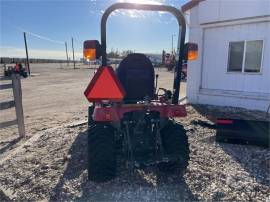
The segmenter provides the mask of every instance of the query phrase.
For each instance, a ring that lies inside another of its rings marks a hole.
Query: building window
[[[244,46],[245,42],[243,41],[241,42],[230,42],[229,47],[229,62],[228,71],[233,72],[240,72],[242,71],[243,61]]]
[[[229,45],[229,53],[228,68],[228,72],[249,72],[256,73],[260,72],[262,60],[262,58],[263,40],[256,40],[252,41],[246,41],[230,42]]]
[[[258,40],[254,41],[247,41],[246,43],[245,60],[244,71],[247,72],[260,72],[262,56],[263,41],[261,40]]]

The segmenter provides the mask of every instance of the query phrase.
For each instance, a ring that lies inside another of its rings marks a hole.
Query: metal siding
[[[202,29],[198,23],[198,7],[194,7],[190,12],[190,23],[189,42],[193,42],[198,44],[198,60],[188,61],[188,67],[187,72],[188,70],[187,77],[187,95],[189,102],[196,103],[197,101],[197,94],[199,89],[201,72],[201,66],[203,53],[202,52],[203,47],[202,34],[203,36]]]
[[[244,99],[233,97],[216,96],[210,95],[200,95],[197,103],[204,104],[214,105],[221,106],[227,106],[238,107],[256,110],[266,111],[269,105],[269,101],[261,100]]]
[[[270,1],[268,0],[232,0],[205,0],[207,1],[200,2],[198,8],[199,6],[199,20],[200,24],[206,23],[210,23],[220,21],[232,20],[236,19],[253,17],[258,16],[263,16],[270,15]]]
[[[261,22],[263,23],[258,23],[228,26],[211,28],[204,28],[204,50],[202,71],[202,88],[211,89],[231,90],[247,92],[270,93],[270,74],[269,65],[270,67],[269,59],[270,51],[269,53],[270,43],[269,34],[270,26],[270,22]],[[227,73],[228,53],[229,41],[253,40],[257,39],[264,39],[263,58],[262,65],[261,74],[233,73]]]

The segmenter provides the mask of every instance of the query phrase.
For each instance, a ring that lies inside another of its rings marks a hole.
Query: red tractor
[[[125,160],[127,167],[131,168],[155,165],[163,171],[171,171],[177,168],[185,170],[188,165],[189,157],[189,148],[188,139],[184,127],[173,119],[176,117],[186,117],[186,112],[185,105],[179,104],[180,77],[182,65],[182,61],[193,55],[194,60],[197,53],[197,45],[189,43],[185,44],[185,39],[186,25],[184,16],[179,10],[171,6],[123,3],[116,3],[109,7],[103,14],[101,24],[101,44],[96,40],[89,40],[84,42],[84,57],[90,60],[94,60],[102,57],[102,64],[88,86],[84,93],[88,100],[93,103],[89,108],[88,135],[88,173],[89,179],[98,182],[102,182],[107,181],[115,177],[117,169],[117,158],[122,156]],[[120,62],[118,67],[115,72],[112,67],[107,65],[106,46],[106,21],[110,14],[117,9],[132,9],[150,11],[157,11],[170,12],[176,17],[181,31],[180,50],[175,71],[173,92],[162,88],[157,89],[157,80],[152,63],[144,54],[136,53],[130,54]]]

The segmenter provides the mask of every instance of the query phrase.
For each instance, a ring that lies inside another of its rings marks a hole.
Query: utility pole
[[[24,31],[24,39],[26,54],[26,62],[29,76],[31,72],[30,71],[29,59],[28,55],[28,51],[26,38],[26,34]]]
[[[68,52],[67,49],[67,43],[65,42],[66,53],[67,61],[67,66],[69,66]]]
[[[173,53],[173,38],[175,35],[176,34],[172,34],[172,55]]]
[[[75,64],[74,51],[73,38],[72,36],[72,46],[73,54],[73,58],[74,70],[75,68]]]

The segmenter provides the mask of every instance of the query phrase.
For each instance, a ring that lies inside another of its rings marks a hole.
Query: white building
[[[187,96],[190,103],[195,103],[216,105],[241,107],[266,111],[270,103],[270,0],[192,0],[183,6],[182,9],[190,18],[190,24],[189,41],[197,43],[199,50],[199,58],[195,61],[188,62],[187,92]]]

